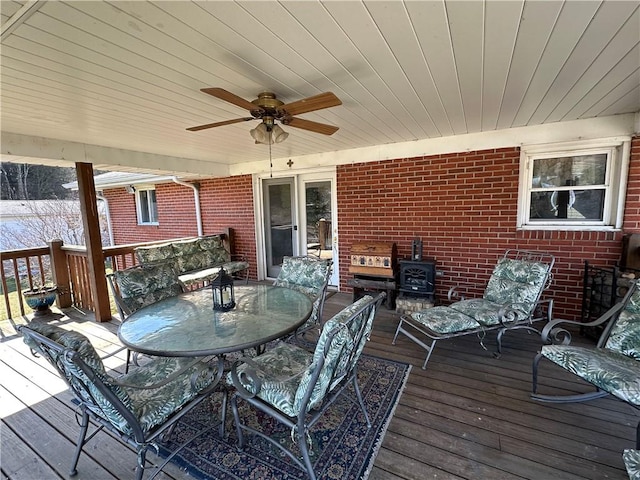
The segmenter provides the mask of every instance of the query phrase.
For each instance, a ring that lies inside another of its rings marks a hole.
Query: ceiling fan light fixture
[[[269,144],[270,142],[269,134],[267,126],[265,123],[261,123],[255,128],[250,130],[250,134],[256,143]]]
[[[288,133],[283,130],[280,126],[276,124],[272,129],[272,140],[276,143],[280,143],[287,139],[289,135]]]
[[[288,138],[289,134],[286,132],[277,124],[269,125],[263,122],[249,132],[256,143],[265,144],[281,143]]]

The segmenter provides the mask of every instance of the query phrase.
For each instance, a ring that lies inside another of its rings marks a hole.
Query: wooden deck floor
[[[621,458],[622,450],[634,446],[638,412],[628,405],[610,397],[580,404],[551,405],[532,401],[529,397],[531,381],[531,363],[540,339],[523,331],[505,335],[505,352],[499,360],[481,348],[475,335],[440,342],[425,371],[420,369],[424,353],[404,337],[393,347],[391,341],[397,322],[397,314],[383,308],[375,323],[372,338],[365,349],[368,353],[413,364],[412,372],[376,460],[370,479],[535,479],[627,479]],[[22,319],[1,322],[0,365],[1,468],[3,480],[66,479],[77,429],[65,386],[43,359],[33,359],[13,325],[27,321]],[[101,432],[87,447],[88,454],[82,454],[77,479],[132,479],[136,456],[119,441]],[[96,324],[91,316],[70,310],[50,320],[87,334],[102,353],[111,353],[119,347],[115,333],[119,322]],[[588,387],[546,362],[541,369],[541,386],[547,391],[586,391]],[[331,315],[352,301],[350,295],[334,294],[327,300],[325,316]],[[170,464],[158,478],[173,479],[192,478]],[[118,354],[105,362],[108,368],[121,369],[125,358]],[[487,343],[489,348],[494,346],[492,337]]]

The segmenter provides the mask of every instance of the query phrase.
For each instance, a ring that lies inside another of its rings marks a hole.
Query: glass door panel
[[[283,256],[294,255],[297,242],[297,228],[295,224],[294,179],[289,177],[282,179],[270,179],[264,181],[264,222],[267,276],[276,278],[281,268]]]
[[[334,181],[325,174],[308,174],[299,176],[300,185],[299,189],[300,195],[299,204],[305,208],[300,212],[301,240],[300,250],[301,254],[312,255],[333,260],[333,269],[329,284],[338,286],[338,256],[337,247],[334,241],[334,232],[337,227],[334,216],[334,193],[333,189]]]

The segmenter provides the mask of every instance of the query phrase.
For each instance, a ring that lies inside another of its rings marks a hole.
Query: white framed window
[[[536,230],[611,230],[621,228],[627,179],[630,144],[629,137],[547,145],[523,146],[521,150],[518,210],[518,228]]]
[[[158,225],[158,221],[157,204],[155,186],[136,186],[135,196],[136,194],[136,205],[138,224],[141,225]]]

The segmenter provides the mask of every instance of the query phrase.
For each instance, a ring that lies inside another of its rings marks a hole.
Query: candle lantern
[[[217,277],[217,278],[213,280],[211,285],[213,298],[213,309],[219,311],[227,311],[233,309],[235,306],[235,301],[233,279],[222,267]]]

